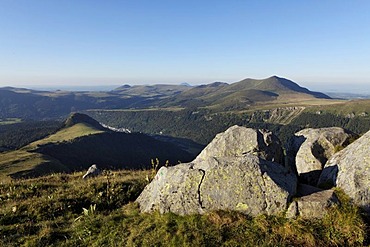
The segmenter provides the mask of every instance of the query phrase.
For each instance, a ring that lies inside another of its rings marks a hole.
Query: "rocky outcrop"
[[[297,195],[301,197],[299,197],[294,199],[292,203],[290,204],[288,209],[286,213],[286,218],[294,218],[299,216],[303,218],[309,219],[314,218],[323,218],[328,211],[329,208],[334,205],[340,202],[335,194],[334,190],[321,190],[312,186],[301,184],[298,187],[298,191]]]
[[[289,147],[291,155],[290,155],[297,171],[300,181],[312,185],[316,185],[322,170],[326,162],[335,152],[349,144],[350,140],[354,138],[356,135],[338,127],[330,127],[332,128],[310,129],[305,129],[296,133],[295,136],[291,142]]]
[[[360,206],[370,215],[370,130],[367,133],[341,151],[333,155],[327,162],[319,179],[318,184],[322,186],[336,186],[342,189],[353,201],[355,203]]]
[[[153,181],[146,187],[137,200],[142,212],[150,212],[157,210],[162,213],[171,212],[182,215],[186,214],[203,213],[214,210],[236,210],[250,215],[267,214],[271,215],[284,212],[291,198],[296,192],[297,177],[283,166],[265,159],[274,160],[277,155],[268,148],[264,151],[262,147],[267,147],[272,144],[278,145],[272,134],[266,131],[260,131],[234,126],[216,137],[193,162],[170,167],[162,167],[157,173]],[[275,150],[280,150],[277,145]]]
[[[197,157],[194,162],[200,162],[210,157],[214,157],[218,158],[223,157],[231,157],[240,156],[246,154],[253,154],[266,160],[275,162],[280,164],[284,164],[284,159],[283,150],[279,139],[270,131],[263,129],[258,130],[254,129],[237,126],[233,126],[224,132],[216,135],[216,136]]]

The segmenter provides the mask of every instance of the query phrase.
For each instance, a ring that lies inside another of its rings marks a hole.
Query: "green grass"
[[[41,175],[45,174],[49,174],[53,171],[68,171],[69,169],[62,164],[57,160],[49,156],[37,153],[25,151],[25,150],[10,151],[12,152],[1,153],[0,168],[0,181],[11,181],[11,176],[18,177],[24,177]]]
[[[32,143],[27,146],[26,148],[35,147],[38,145],[42,145],[48,143],[53,143],[58,142],[69,141],[74,139],[78,137],[89,135],[96,134],[104,132],[105,131],[99,130],[87,124],[83,123],[79,123],[70,127],[62,129],[56,133],[38,141]]]
[[[313,112],[321,111],[325,113],[332,113],[330,114],[345,116],[349,114],[355,114],[355,116],[360,116],[365,113],[369,114],[368,115],[363,117],[370,118],[370,100],[351,100],[349,101],[345,101],[339,102],[336,104],[331,105],[327,105],[313,106],[308,109],[309,112]]]
[[[116,172],[106,172],[101,176],[86,180],[81,179],[82,173],[68,174],[56,174],[35,179],[13,181],[0,183],[0,246],[290,246],[363,246],[365,239],[365,224],[359,214],[357,208],[350,204],[348,198],[339,190],[338,194],[342,201],[341,205],[333,208],[323,220],[287,219],[282,216],[261,216],[253,218],[236,212],[217,211],[202,215],[179,216],[171,213],[161,215],[157,213],[148,214],[140,213],[137,204],[133,203],[146,184],[145,178],[152,171],[118,171]]]

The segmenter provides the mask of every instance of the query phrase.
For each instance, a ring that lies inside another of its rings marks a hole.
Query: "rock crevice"
[[[198,194],[199,204],[202,209],[204,209],[202,201],[201,192],[200,192],[201,190],[201,186],[205,176],[205,171],[201,169],[198,170],[202,173],[203,173],[202,177],[198,186]]]

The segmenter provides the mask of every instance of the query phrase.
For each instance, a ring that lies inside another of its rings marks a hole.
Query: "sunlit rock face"
[[[291,140],[289,149],[294,156],[289,158],[295,166],[299,177],[299,181],[308,184],[315,186],[317,183],[323,168],[328,159],[333,156],[335,152],[349,144],[350,140],[356,137],[356,135],[338,127],[332,127],[328,128],[324,128],[314,129],[310,128],[302,130],[296,133],[294,138]]]
[[[368,132],[348,146],[335,154],[328,160],[319,179],[318,184],[322,186],[329,186],[333,185],[343,189],[346,194],[353,200],[353,202],[360,206],[370,215],[370,130]]]
[[[162,167],[157,173],[154,179],[144,190],[137,200],[142,212],[151,212],[157,210],[162,213],[171,212],[183,215],[187,214],[202,213],[215,210],[235,210],[251,215],[267,214],[272,215],[284,212],[292,197],[296,193],[297,179],[296,175],[288,170],[281,164],[283,159],[282,151],[279,140],[270,132],[235,126],[218,135],[214,139],[193,162],[170,167]],[[280,161],[280,164],[273,161]]]

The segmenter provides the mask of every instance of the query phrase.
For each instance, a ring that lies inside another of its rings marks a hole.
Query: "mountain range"
[[[124,85],[111,91],[101,92],[43,91],[9,87],[0,88],[0,138],[8,139],[0,142],[0,176],[11,177],[29,177],[56,172],[70,172],[82,170],[94,163],[103,168],[118,169],[130,169],[147,168],[151,166],[151,159],[158,158],[162,164],[168,160],[170,164],[175,164],[179,161],[186,162],[194,158],[215,135],[234,125],[269,129],[275,132],[284,143],[297,131],[309,127],[337,126],[347,128],[357,133],[364,133],[370,128],[369,123],[370,101],[352,101],[334,100],[321,92],[313,92],[287,79],[273,76],[262,80],[246,79],[235,83],[215,82],[207,85],[191,86],[185,84],[179,85]],[[119,129],[133,132],[125,133],[114,131]],[[37,122],[29,119],[44,120]],[[17,128],[23,129],[14,133]]]
[[[42,119],[51,118],[65,117],[72,112],[81,111],[91,109],[136,109],[159,108],[168,108],[205,107],[214,111],[239,110],[247,108],[254,105],[276,102],[287,102],[299,100],[330,99],[330,97],[322,93],[314,92],[300,86],[296,83],[287,79],[282,78],[275,76],[260,80],[247,79],[231,84],[221,82],[217,82],[206,85],[193,86],[185,85],[167,85],[163,84],[151,85],[124,85],[111,91],[98,92],[70,91],[42,91],[20,88],[6,87],[0,88],[0,118]]]

